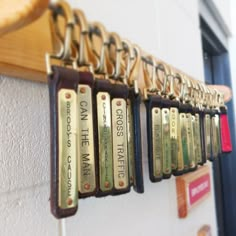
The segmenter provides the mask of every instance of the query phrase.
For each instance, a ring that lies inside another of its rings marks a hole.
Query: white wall
[[[233,94],[236,94],[236,85],[235,81],[236,75],[236,68],[235,64],[236,60],[236,0],[231,0],[230,3],[231,14],[232,30],[232,37],[229,41],[229,50],[231,73],[232,82]],[[236,106],[235,95],[234,98],[234,102],[235,106]],[[236,107],[235,108],[236,111]]]
[[[230,6],[230,2],[233,0],[212,0],[216,6],[217,9],[219,9],[221,15],[227,26],[231,27],[231,23],[232,21],[231,22],[230,12],[231,14],[230,9],[231,11]]]
[[[0,177],[0,236],[27,235],[37,236],[58,234],[58,221],[50,214],[49,201],[49,110],[47,85],[33,82],[18,80],[11,78],[0,77],[0,112],[1,116],[0,129],[0,162],[1,166]],[[152,0],[132,1],[122,0],[118,1],[104,0],[97,1],[89,0],[71,1],[73,6],[83,9],[90,21],[100,21],[104,23],[108,30],[116,31],[122,36],[140,45],[145,50],[183,70],[187,73],[199,79],[203,80],[203,66],[201,48],[201,41],[198,17],[198,0]],[[168,236],[173,235],[178,236],[189,236],[196,235],[197,230],[204,224],[212,225],[212,234],[216,236],[216,222],[213,195],[192,211],[186,220],[178,220],[177,213],[175,182],[175,178],[154,184],[148,180],[146,146],[144,141],[144,159],[145,193],[140,195],[133,192],[125,195],[100,199],[92,198],[80,201],[80,208],[77,215],[65,220],[67,236],[79,235],[83,236],[100,235],[106,236],[131,235],[136,236],[153,235]]]

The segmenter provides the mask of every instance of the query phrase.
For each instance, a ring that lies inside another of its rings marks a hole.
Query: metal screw
[[[102,100],[105,100],[107,98],[105,97],[107,96],[103,95],[101,96]]]
[[[119,181],[119,186],[122,187],[124,186],[124,182],[123,181]]]
[[[71,198],[68,198],[67,200],[67,204],[70,205],[72,205],[73,201]]]
[[[65,95],[66,99],[67,99],[71,98],[71,94],[70,93],[66,93]]]
[[[85,185],[84,183],[84,188],[87,190],[91,189],[90,188],[90,184],[86,183]]]
[[[81,87],[80,89],[80,93],[85,93],[86,92],[86,88],[85,87]]]
[[[109,188],[110,184],[107,180],[104,185],[106,187],[104,188]]]
[[[121,106],[121,101],[117,101],[116,104],[117,106]]]

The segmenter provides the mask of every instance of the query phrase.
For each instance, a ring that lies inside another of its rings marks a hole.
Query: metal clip
[[[96,68],[94,68],[95,72],[97,75],[101,75],[106,79],[108,79],[108,74],[113,74],[115,69],[113,65],[109,59],[109,53],[108,49],[109,43],[109,37],[107,32],[105,28],[101,23],[96,22],[91,24],[90,23],[89,30],[92,47],[93,52],[97,58],[99,62]]]
[[[56,34],[52,37],[57,40],[55,47],[56,46],[58,51],[53,54],[46,53],[45,59],[46,61],[46,69],[48,74],[52,74],[53,72],[51,68],[51,65],[50,60],[53,59],[59,60],[63,62],[64,64],[68,65],[72,65],[76,68],[76,64],[74,63],[73,56],[73,45],[72,41],[73,37],[74,24],[75,24],[73,12],[68,3],[60,1],[50,6],[51,10],[51,14],[52,32]],[[62,15],[66,22],[66,26],[65,33],[66,34],[62,35],[59,29],[58,16]]]
[[[122,70],[121,65],[122,57],[121,59],[121,54],[123,50],[123,47],[122,42],[119,35],[117,33],[113,32],[109,34],[109,59],[113,62],[114,68],[109,74],[110,77],[116,80],[121,78],[124,77],[125,72],[123,71]],[[127,83],[127,81],[123,81],[126,85]],[[113,47],[114,45],[114,49]]]
[[[144,98],[147,99],[148,97],[148,93],[157,93],[158,90],[157,89],[156,80],[157,82],[156,65],[156,61],[154,57],[150,55],[147,56],[142,58],[143,64],[142,62],[143,67],[144,79],[145,83],[144,94]],[[150,69],[151,67],[151,71],[150,73]]]
[[[77,9],[78,10],[74,10],[75,22],[76,20],[74,37],[73,41],[78,52],[77,63],[78,67],[87,67],[91,73],[95,70],[93,69],[98,67],[99,61],[92,50],[92,46],[91,41],[89,37],[89,27],[85,16],[83,12],[82,11]]]
[[[127,54],[123,56],[125,70],[124,81],[128,83],[130,87],[133,87],[136,95],[137,94],[139,93],[138,81],[138,78],[140,74],[141,54],[139,47],[135,45],[133,45],[127,40],[123,40],[122,42],[123,46],[124,54]]]

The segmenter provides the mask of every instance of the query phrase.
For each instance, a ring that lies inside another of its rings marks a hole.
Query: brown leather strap
[[[50,196],[51,210],[52,214],[57,218],[61,218],[70,216],[75,214],[77,210],[77,207],[66,209],[61,209],[58,204],[59,174],[59,159],[58,161],[59,153],[59,149],[58,142],[59,138],[58,131],[58,98],[57,96],[58,92],[61,88],[72,89],[77,91],[77,87],[79,82],[79,73],[74,70],[61,67],[54,66],[52,67],[53,73],[51,76],[48,76],[48,80],[50,101],[50,138],[51,156],[50,160],[51,164],[51,176],[50,181],[51,187],[50,185],[51,191]]]

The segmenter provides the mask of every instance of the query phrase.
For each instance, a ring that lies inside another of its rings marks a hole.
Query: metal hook
[[[157,91],[156,80],[157,82],[156,69],[156,59],[151,55],[149,55],[145,57],[142,57],[143,64],[144,68],[143,68],[145,84],[146,85],[146,89],[151,92],[155,92]],[[149,72],[147,65],[150,65],[152,69],[151,74]]]
[[[54,38],[58,38],[57,39],[58,44],[60,44],[55,54],[51,54],[47,53],[46,56],[46,67],[48,75],[53,73],[51,67],[50,60],[51,58],[59,60],[61,60],[66,64],[71,64],[75,65],[72,58],[73,45],[72,43],[74,26],[75,22],[73,12],[69,4],[63,1],[63,2],[60,1],[50,6],[51,12],[51,19],[52,31],[57,35],[54,35]],[[58,16],[61,15],[65,18],[66,24],[65,35],[62,35],[59,29]]]
[[[91,42],[89,36],[89,27],[84,12],[80,10],[74,10],[74,14],[76,23],[75,25],[75,29],[78,29],[78,31],[74,37],[74,42],[76,46],[78,53],[77,62],[78,66],[87,66],[92,73],[95,67],[96,69],[99,63],[92,50],[92,47]]]
[[[112,59],[115,66],[115,69],[113,69],[113,73],[109,75],[115,79],[121,78],[124,77],[124,74],[122,74],[121,65],[121,53],[123,50],[123,45],[119,35],[117,33],[113,32],[109,34],[109,59]],[[112,45],[116,46],[115,47],[115,55],[112,55],[111,46]],[[126,82],[127,84],[127,81]]]
[[[95,72],[98,74],[103,74],[107,79],[108,71],[111,72],[108,74],[113,74],[114,72],[114,67],[110,61],[109,58],[108,54],[109,38],[105,28],[101,23],[96,22],[91,24],[89,28],[91,41],[92,43],[93,51],[95,55],[98,59],[99,63],[97,68],[95,68]],[[93,35],[95,35],[99,37],[101,42],[100,41],[100,45],[98,45],[99,49],[98,48],[99,52],[95,49],[97,46],[96,42],[93,41]]]
[[[161,62],[162,63],[158,63],[157,68],[157,74],[159,69],[160,70],[164,73],[164,79],[162,87],[160,90],[161,90],[161,94],[165,96],[170,95],[167,91],[168,85],[168,84],[170,85],[171,76],[173,76],[170,73],[170,68],[165,63]],[[161,84],[161,80],[157,77],[159,80],[157,80],[157,82],[159,81]]]

